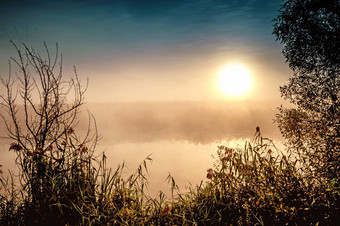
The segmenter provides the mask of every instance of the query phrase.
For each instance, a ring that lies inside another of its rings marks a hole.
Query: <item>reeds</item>
[[[231,148],[220,146],[217,153],[217,159],[214,169],[208,169],[207,177],[208,181],[205,185],[200,185],[193,188],[185,195],[179,194],[177,200],[173,203],[172,216],[170,224],[226,225],[276,225],[295,224],[299,225],[314,224],[334,224],[339,217],[339,185],[320,178],[314,178],[300,171],[297,159],[289,155],[285,155],[275,147],[271,140],[262,137],[258,127],[253,142],[246,142],[243,148]],[[338,181],[338,177],[333,180]]]
[[[0,222],[5,225],[29,225],[42,224],[65,225],[220,225],[277,225],[294,224],[301,225],[314,224],[333,225],[339,218],[339,178],[328,180],[320,178],[314,178],[299,169],[299,164],[296,158],[277,149],[270,140],[262,137],[258,127],[252,142],[246,142],[242,148],[231,148],[223,146],[218,147],[216,161],[213,168],[208,169],[206,182],[190,187],[188,192],[180,193],[173,177],[169,174],[168,179],[172,196],[168,200],[161,191],[157,197],[150,197],[145,194],[145,189],[148,185],[148,162],[152,161],[150,155],[140,164],[135,173],[127,177],[122,176],[125,168],[124,162],[114,170],[106,168],[106,157],[104,153],[99,160],[94,158],[91,153],[75,149],[68,155],[64,155],[60,161],[63,167],[58,166],[44,155],[42,156],[36,151],[27,164],[21,168],[29,177],[28,183],[20,187],[15,187],[11,179],[5,180],[1,178],[1,197]]]

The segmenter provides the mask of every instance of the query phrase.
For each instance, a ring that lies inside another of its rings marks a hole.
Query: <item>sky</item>
[[[276,41],[272,34],[273,20],[277,15],[282,0],[115,0],[111,1],[97,0],[60,0],[56,1],[40,0],[34,1],[0,0],[0,76],[8,76],[8,58],[17,56],[15,50],[8,40],[12,40],[18,44],[23,43],[43,54],[43,42],[54,52],[56,42],[63,57],[65,77],[71,75],[74,64],[82,81],[89,77],[89,86],[85,97],[89,110],[96,117],[98,129],[102,137],[100,151],[107,150],[112,164],[126,160],[129,165],[138,164],[152,152],[155,164],[152,169],[158,173],[152,177],[156,184],[163,185],[168,171],[184,185],[189,177],[193,183],[198,183],[205,177],[207,168],[212,166],[211,154],[216,152],[216,145],[226,139],[230,141],[247,137],[252,137],[256,126],[260,126],[264,135],[274,139],[279,139],[277,128],[273,124],[276,108],[282,100],[280,96],[279,87],[285,84],[291,73],[281,53],[282,45]],[[251,74],[250,90],[241,97],[231,97],[222,92],[218,84],[219,72],[229,63],[238,63],[244,65]],[[4,140],[0,140],[0,151],[2,155],[4,167],[10,168],[14,153],[8,152],[8,144]],[[80,122],[87,122],[87,115],[83,115]]]
[[[8,41],[10,39],[18,43],[22,42],[40,51],[45,41],[53,52],[56,42],[63,55],[65,73],[71,73],[74,64],[81,78],[89,78],[90,82],[86,98],[90,102],[173,101],[205,101],[228,100],[231,98],[221,92],[217,84],[218,73],[226,65],[233,62],[244,64],[251,73],[252,80],[250,92],[241,98],[251,101],[260,100],[280,100],[279,86],[284,84],[291,73],[281,53],[282,46],[277,42],[272,34],[273,19],[277,16],[282,0],[276,0],[154,0],[72,1],[30,1],[0,0],[0,75],[5,76],[8,72],[7,58],[15,56],[15,51]]]

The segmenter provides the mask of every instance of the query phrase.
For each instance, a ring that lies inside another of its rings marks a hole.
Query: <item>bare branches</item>
[[[9,73],[7,78],[0,78],[0,80],[5,92],[0,94],[0,104],[3,109],[0,116],[7,130],[7,138],[13,141],[12,145],[19,145],[22,149],[16,150],[17,156],[17,164],[23,169],[21,177],[24,186],[28,186],[27,190],[32,191],[37,184],[42,188],[35,179],[47,176],[37,175],[44,172],[42,166],[51,168],[53,172],[62,172],[67,173],[73,167],[91,159],[98,140],[98,135],[95,121],[93,116],[89,114],[88,128],[80,138],[75,132],[75,128],[78,122],[77,119],[84,101],[84,95],[88,86],[88,82],[83,86],[75,68],[73,70],[73,75],[69,78],[64,77],[62,57],[59,53],[57,44],[53,55],[44,42],[45,52],[44,57],[32,49],[23,44],[21,49],[13,42],[11,42],[17,53],[17,57],[10,58],[9,65]],[[12,63],[17,70],[15,76],[12,75]]]

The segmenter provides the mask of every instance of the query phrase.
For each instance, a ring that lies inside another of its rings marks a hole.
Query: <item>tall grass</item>
[[[105,154],[98,160],[90,153],[76,149],[69,155],[64,155],[61,161],[64,167],[59,166],[38,151],[28,158],[27,163],[21,170],[30,170],[28,184],[17,187],[12,183],[11,176],[6,181],[2,175],[0,186],[1,190],[0,221],[2,225],[31,225],[42,224],[65,225],[221,225],[334,225],[339,219],[339,178],[327,179],[314,177],[302,170],[298,158],[278,150],[270,140],[262,137],[258,127],[252,142],[245,142],[244,147],[234,148],[219,146],[217,152],[216,160],[213,168],[207,170],[207,180],[198,185],[189,187],[189,191],[185,193],[180,193],[173,177],[169,174],[168,179],[172,196],[168,200],[161,191],[156,198],[145,195],[145,190],[148,185],[148,163],[153,160],[148,156],[139,166],[134,173],[127,177],[123,176],[125,167],[124,163],[114,170],[107,168]]]
[[[276,225],[295,224],[299,225],[314,224],[335,224],[339,218],[339,187],[334,182],[311,177],[300,172],[297,159],[292,156],[281,153],[269,139],[262,138],[258,127],[253,142],[246,142],[243,148],[231,148],[220,146],[217,152],[217,159],[214,169],[208,169],[207,174],[208,182],[204,185],[197,186],[185,195],[179,194],[176,202],[173,203],[172,216],[168,221],[172,224],[227,225]]]

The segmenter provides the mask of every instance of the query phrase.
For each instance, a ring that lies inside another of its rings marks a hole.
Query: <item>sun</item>
[[[241,96],[245,94],[249,91],[251,84],[251,77],[250,73],[246,67],[244,65],[236,63],[233,63],[228,65],[221,70],[219,74],[219,78],[218,83],[222,91],[226,94],[234,97]]]

